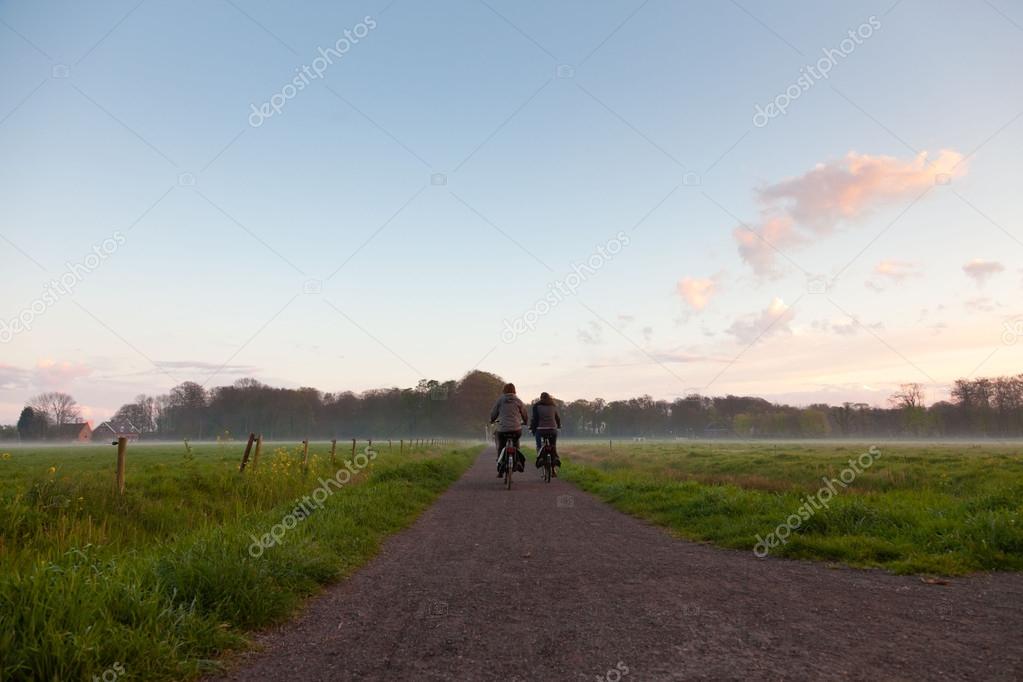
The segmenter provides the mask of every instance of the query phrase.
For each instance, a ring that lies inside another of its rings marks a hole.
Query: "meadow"
[[[123,496],[114,490],[115,448],[103,446],[0,448],[0,679],[90,679],[117,672],[119,679],[183,679],[216,669],[221,653],[246,646],[246,632],[287,618],[303,600],[325,584],[349,574],[372,557],[385,537],[406,526],[469,467],[480,447],[459,443],[414,448],[360,443],[353,459],[350,442],[338,444],[337,461],[330,462],[330,443],[311,443],[307,464],[300,444],[264,444],[259,464],[238,472],[244,443],[133,444],[128,448],[127,487]]]
[[[568,441],[561,448],[565,465],[562,476],[625,512],[646,519],[684,538],[749,551],[791,518],[785,540],[762,552],[771,556],[825,561],[860,567],[880,567],[896,573],[955,575],[994,570],[1023,571],[1023,446],[1006,444],[880,443],[869,467],[860,467],[847,485],[830,483],[834,493],[818,497],[827,482],[840,477],[873,444],[830,441],[797,443],[688,441],[621,443]],[[808,495],[819,501],[808,505]]]

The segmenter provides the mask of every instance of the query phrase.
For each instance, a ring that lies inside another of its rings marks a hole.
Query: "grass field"
[[[113,494],[115,449],[109,446],[0,449],[0,679],[75,680],[119,672],[118,679],[184,679],[212,669],[220,652],[245,645],[244,631],[282,620],[321,585],[349,573],[373,556],[383,538],[408,524],[472,463],[479,446],[426,447],[399,455],[397,443],[368,452],[362,442],[354,463],[342,443],[336,466],[329,461],[329,444],[311,444],[308,471],[303,466],[301,446],[265,444],[259,465],[242,475],[237,472],[243,443],[191,445],[132,445],[128,452],[126,495]]]
[[[615,443],[611,452],[606,442],[567,442],[561,447],[566,464],[563,476],[622,510],[668,528],[682,537],[749,551],[793,517],[789,535],[766,552],[773,556],[831,561],[866,567],[881,567],[899,573],[961,574],[986,570],[1023,570],[1023,447],[1002,445],[925,444],[878,444],[878,455],[846,485],[832,483],[833,495],[818,496],[827,479],[839,479],[851,460],[867,452],[871,444],[829,443],[701,442]],[[807,505],[807,496],[816,496],[816,502]]]

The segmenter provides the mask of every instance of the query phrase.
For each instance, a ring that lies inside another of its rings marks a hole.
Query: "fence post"
[[[400,442],[400,455],[403,455],[404,453],[404,439],[401,439]]]
[[[247,463],[249,459],[250,454],[255,438],[255,433],[250,433],[247,442],[247,444],[244,451],[239,470],[240,472],[244,472]]]
[[[306,471],[308,470],[308,459],[309,443],[308,439],[302,440],[303,448],[303,470]]]
[[[612,442],[609,438],[609,452],[612,452],[613,450]]]
[[[116,481],[116,486],[118,493],[123,495],[125,491],[125,473],[126,461],[127,437],[119,437],[114,444],[117,446],[117,458]]]
[[[257,468],[263,440],[262,434],[261,433],[257,435],[255,446],[255,450],[253,456],[252,464],[253,468]]]
[[[332,466],[336,466],[336,448],[337,440],[332,438],[331,444],[331,448],[330,457]]]
[[[352,438],[352,460],[354,463],[354,460],[356,452],[356,439]]]

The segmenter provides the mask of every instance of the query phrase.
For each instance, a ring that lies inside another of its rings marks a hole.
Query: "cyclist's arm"
[[[490,423],[494,423],[497,421],[499,414],[499,410],[500,400],[494,406],[491,412],[490,417]]]
[[[561,419],[560,415],[556,409],[555,413],[555,417],[557,428],[560,429],[562,425]]]
[[[528,416],[524,404],[520,402],[519,405],[519,411],[523,426],[524,425],[528,424]]]

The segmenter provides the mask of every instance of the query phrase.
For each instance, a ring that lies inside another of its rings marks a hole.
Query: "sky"
[[[515,381],[524,397],[546,390],[560,398],[750,394],[792,404],[855,401],[881,405],[900,382],[920,382],[929,402],[945,399],[955,378],[1018,373],[1023,338],[1023,203],[1019,200],[1023,143],[1023,7],[1007,0],[839,2],[518,1],[498,0],[279,3],[256,0],[54,2],[0,1],[0,422],[13,422],[27,399],[40,391],[69,391],[97,422],[140,393],[159,394],[188,379],[212,387],[250,376],[272,385],[355,391],[461,377],[475,367]]]

